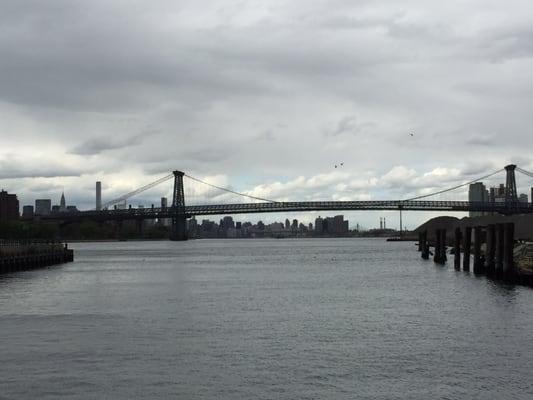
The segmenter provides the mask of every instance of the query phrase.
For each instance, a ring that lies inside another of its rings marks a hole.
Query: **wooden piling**
[[[441,239],[441,231],[440,229],[436,229],[435,234],[434,246],[434,250],[433,261],[436,263],[440,263],[440,257],[441,251],[440,252]]]
[[[486,240],[485,263],[485,271],[487,275],[493,275],[495,270],[495,244],[496,240],[495,229],[495,225],[490,223],[487,227],[486,235]]]
[[[458,226],[455,230],[454,239],[454,267],[456,270],[460,270],[461,260],[461,230]]]
[[[446,229],[442,229],[441,232],[441,243],[440,247],[441,253],[440,257],[440,261],[443,265],[447,260],[446,250],[447,240],[447,233]]]
[[[469,271],[470,269],[470,260],[471,244],[472,228],[470,227],[466,227],[465,230],[464,238],[463,243],[464,247],[463,266],[463,270],[465,271]]]
[[[430,259],[429,258],[429,245],[427,237],[427,231],[428,230],[424,231],[423,230],[422,251],[421,257],[426,260]]]
[[[503,278],[509,280],[514,278],[515,273],[513,252],[514,248],[514,223],[504,223],[504,234],[503,265]]]
[[[504,224],[496,224],[495,228],[496,230],[495,256],[495,275],[499,277],[503,276],[503,271],[504,237]]]
[[[477,225],[474,229],[474,267],[473,269],[475,274],[479,274],[483,273],[483,268],[484,264],[481,257],[482,227]]]

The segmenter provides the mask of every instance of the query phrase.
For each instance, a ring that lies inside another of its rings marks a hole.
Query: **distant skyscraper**
[[[23,208],[22,217],[25,218],[32,218],[34,215],[34,206],[30,205],[24,205]]]
[[[64,193],[63,191],[61,197],[60,201],[59,210],[61,212],[65,212],[66,210],[66,203]]]
[[[96,183],[96,210],[101,210],[102,206],[101,193],[101,183],[102,182],[98,181]]]
[[[471,202],[480,202],[478,203],[488,202],[489,196],[484,184],[481,182],[477,182],[469,185],[468,201]],[[469,214],[470,217],[475,217],[484,215],[486,213],[480,212],[472,212],[472,210]]]
[[[16,194],[10,194],[2,189],[0,192],[0,221],[14,220],[19,218],[19,202]]]
[[[528,203],[528,198],[527,194],[523,194],[523,193],[519,195],[518,199],[520,203]]]
[[[51,212],[51,200],[49,199],[36,199],[35,202],[35,209],[34,211],[35,215],[49,215]]]
[[[291,225],[290,226],[290,222],[288,218],[285,220],[285,229],[289,230]]]
[[[161,197],[161,202],[160,206],[162,209],[166,209],[168,206],[168,201],[166,197]],[[161,224],[165,226],[169,226],[171,224],[171,220],[168,218],[162,218],[160,221]]]
[[[315,227],[314,231],[318,234],[322,234],[323,232],[323,220],[319,215],[319,217],[315,219]]]

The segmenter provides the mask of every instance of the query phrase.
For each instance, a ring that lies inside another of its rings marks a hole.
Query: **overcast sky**
[[[94,181],[103,181],[104,201],[179,169],[197,177],[276,200],[395,199],[459,183],[495,170],[512,161],[532,171],[533,37],[533,5],[530,0],[395,1],[336,0],[246,1],[146,1],[0,0],[0,187],[18,194],[21,204],[32,204],[35,198],[51,197],[58,203],[63,188],[68,202],[87,209],[94,205]],[[135,200],[133,204],[153,202],[172,190],[170,183]],[[367,226],[379,224],[378,213],[352,215]],[[273,221],[286,217],[273,215],[264,217]],[[524,188],[533,184],[522,179]],[[412,221],[430,216],[423,214]]]

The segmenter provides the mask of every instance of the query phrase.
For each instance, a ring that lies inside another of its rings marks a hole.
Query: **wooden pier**
[[[73,250],[68,249],[68,245],[59,242],[43,241],[6,241],[0,240],[0,274],[23,270],[35,269],[64,263],[73,261]]]

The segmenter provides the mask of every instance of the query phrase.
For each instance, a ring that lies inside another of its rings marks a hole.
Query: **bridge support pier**
[[[455,270],[460,270],[461,262],[461,230],[458,226],[455,230],[454,237],[454,266]]]
[[[503,243],[504,247],[503,252],[503,278],[508,280],[513,278],[515,273],[513,252],[514,248],[514,223],[504,223],[504,239]]]
[[[472,228],[470,227],[466,227],[465,230],[463,245],[464,256],[463,257],[463,270],[465,271],[469,271],[470,269],[470,262],[471,244]]]
[[[423,251],[423,232],[419,232],[418,235],[418,251],[421,252]]]
[[[495,245],[496,239],[495,232],[495,225],[490,223],[487,227],[486,236],[486,241],[485,264],[485,270],[487,275],[494,275],[495,267]]]
[[[504,224],[496,224],[495,228],[496,230],[495,256],[495,275],[500,278],[503,274],[503,264],[504,242]]]
[[[475,274],[483,274],[484,264],[481,254],[482,231],[482,226],[475,226],[474,229],[474,267],[473,269]]]
[[[171,231],[170,240],[177,241],[184,241],[188,240],[187,222],[185,216],[177,216],[172,219],[172,224]]]

